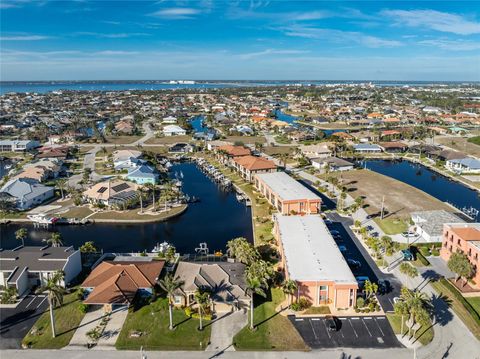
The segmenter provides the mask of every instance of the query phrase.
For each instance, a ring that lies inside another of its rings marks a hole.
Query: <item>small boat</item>
[[[161,243],[157,243],[151,252],[154,253],[166,253],[167,250],[173,246],[168,243],[168,242],[165,241]]]

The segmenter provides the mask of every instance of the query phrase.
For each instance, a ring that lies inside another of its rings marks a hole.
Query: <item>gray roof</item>
[[[448,161],[450,162],[462,165],[462,166],[467,167],[471,169],[480,169],[480,160],[478,160],[474,158],[467,157],[467,158],[456,159],[452,159]]]
[[[332,166],[335,167],[353,166],[353,163],[350,162],[340,158],[334,157],[326,157],[328,158],[320,159],[313,159],[312,162],[323,163],[327,163]]]
[[[69,257],[77,251],[70,247],[51,247],[47,246],[43,247],[37,246],[29,246],[25,247],[19,247],[13,250],[0,250],[0,271],[11,271],[17,268],[20,272],[26,267],[29,271],[55,271],[63,269]]]
[[[293,178],[284,172],[275,172],[273,173],[264,173],[256,174],[256,176],[262,180],[271,190],[283,200],[295,200],[299,199],[316,200],[320,200],[320,197],[310,190]]]
[[[20,178],[18,179],[13,179],[7,182],[0,190],[0,192],[5,192],[12,196],[21,200],[30,200],[42,195],[52,190],[52,188],[44,185],[33,179],[25,178]]]
[[[433,210],[431,211],[426,211],[412,212],[411,215],[412,219],[416,224],[422,228],[422,230],[431,236],[438,236],[442,235],[443,231],[443,225],[446,223],[464,223],[464,221],[460,218],[454,214],[443,210]]]
[[[356,150],[369,150],[380,151],[382,150],[381,147],[375,144],[356,144],[352,147]]]

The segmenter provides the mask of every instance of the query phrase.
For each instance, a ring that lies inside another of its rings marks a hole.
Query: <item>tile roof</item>
[[[225,146],[221,146],[216,149],[219,151],[223,151],[227,153],[228,155],[233,156],[241,156],[250,155],[251,152],[250,149],[246,148],[242,146],[226,145]]]
[[[234,161],[241,166],[251,171],[253,170],[257,170],[276,169],[277,167],[273,161],[266,159],[262,157],[258,157],[249,155],[245,156],[243,156],[235,158]]]

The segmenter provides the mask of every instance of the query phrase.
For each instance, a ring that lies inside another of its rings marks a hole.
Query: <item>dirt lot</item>
[[[266,141],[264,137],[262,136],[228,136],[223,140],[231,142],[242,142],[245,144],[265,143]]]
[[[144,143],[149,144],[173,144],[183,142],[189,143],[192,139],[192,137],[188,135],[183,135],[185,136],[178,136],[156,137],[152,137]]]
[[[277,155],[286,154],[293,155],[295,151],[296,146],[267,146],[262,149],[262,151],[268,155],[273,156]]]
[[[342,174],[343,185],[347,187],[349,193],[354,198],[361,196],[365,197],[365,203],[369,206],[364,209],[370,214],[375,214],[379,213],[381,209],[382,197],[385,196],[385,207],[388,212],[387,218],[409,218],[411,212],[425,210],[444,209],[450,211],[450,207],[441,201],[407,184],[369,170],[353,170]]]
[[[435,142],[442,145],[449,147],[453,149],[473,156],[480,157],[480,146],[472,143],[468,142],[468,138],[460,137],[435,137]]]

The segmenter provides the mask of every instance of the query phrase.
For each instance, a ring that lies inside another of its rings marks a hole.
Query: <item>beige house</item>
[[[137,184],[117,179],[97,183],[85,191],[83,193],[84,198],[89,202],[93,204],[97,204],[101,203],[106,206],[119,205],[123,205],[126,201],[134,199],[137,197],[137,192],[138,186]]]

